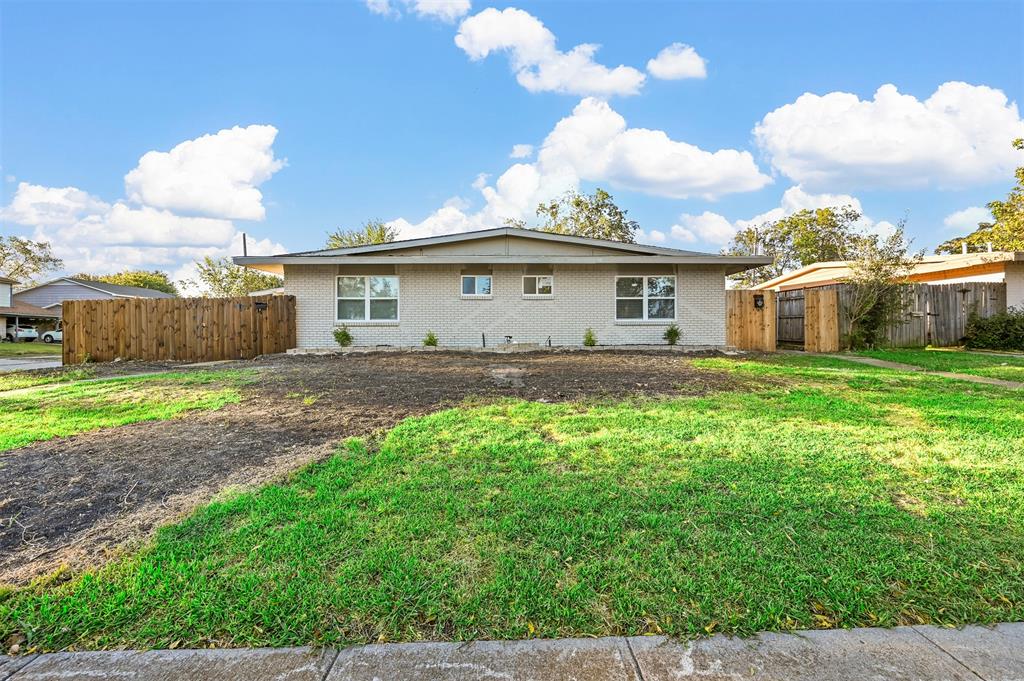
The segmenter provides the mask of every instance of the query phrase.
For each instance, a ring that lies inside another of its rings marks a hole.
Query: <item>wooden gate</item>
[[[727,345],[743,350],[772,352],[776,351],[776,294],[772,291],[728,290],[726,294],[727,309],[726,313]]]
[[[805,341],[804,330],[805,290],[794,290],[792,291],[780,291],[777,295],[777,325],[778,335],[777,340],[779,344],[796,345],[803,346]]]
[[[839,351],[840,347],[839,318],[840,314],[838,292],[833,289],[805,289],[804,326],[804,351],[826,353]]]
[[[252,358],[264,354],[281,352],[296,346],[295,301],[294,296],[260,296],[228,298],[169,298],[165,299],[125,298],[98,300],[68,300],[63,303],[63,359],[65,364],[111,361],[118,358],[153,361],[172,360],[194,362]]]

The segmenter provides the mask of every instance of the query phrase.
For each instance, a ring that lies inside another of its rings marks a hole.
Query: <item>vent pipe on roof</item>
[[[993,251],[993,244],[992,242],[988,242],[987,245],[987,249],[989,253],[992,253]]]
[[[966,241],[963,241],[961,245],[962,247],[962,254],[966,255],[968,252],[968,246]]]

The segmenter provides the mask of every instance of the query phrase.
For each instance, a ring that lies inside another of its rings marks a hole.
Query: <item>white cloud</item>
[[[730,193],[757,190],[771,182],[770,178],[760,172],[749,153],[729,149],[710,152],[684,142],[672,140],[663,131],[628,128],[625,119],[602,100],[588,98],[581,101],[570,115],[559,121],[540,146],[533,163],[514,163],[490,185],[486,174],[478,175],[472,186],[480,192],[484,205],[478,212],[469,214],[452,206],[445,206],[417,224],[401,218],[394,221],[406,238],[501,226],[506,218],[528,219],[533,217],[536,206],[580,185],[584,181],[671,198],[701,197],[714,198]]]
[[[593,44],[580,44],[566,53],[557,49],[555,36],[540,20],[523,10],[515,8],[498,9],[489,8],[462,21],[454,41],[473,61],[485,58],[493,52],[507,51],[518,82],[530,92],[556,92],[569,94],[607,96],[637,94],[647,77],[639,70],[623,65],[609,68],[596,62],[592,59],[600,46]]]
[[[899,93],[893,84],[880,86],[872,100],[862,101],[852,93],[834,92],[821,96],[808,93],[766,115],[753,131],[758,144],[778,171],[799,183],[814,186],[875,187],[960,187],[1012,177],[1016,161],[1009,141],[1024,134],[1024,124],[1015,105],[998,89],[959,82],[946,82],[924,101]]]
[[[983,222],[991,223],[993,219],[991,212],[986,208],[982,207],[972,206],[953,213],[945,217],[943,221],[944,226],[948,229],[966,233],[976,230],[979,224]]]
[[[49,187],[21,182],[9,204],[0,209],[0,219],[31,229],[32,238],[50,243],[55,254],[64,260],[66,272],[110,273],[128,268],[160,268],[175,273],[191,269],[190,261],[205,255],[216,257],[241,254],[241,234],[230,218],[234,213],[263,218],[262,198],[255,187],[280,167],[269,146],[277,130],[267,125],[228,130],[177,145],[170,153],[149,152],[126,179],[131,199],[108,203],[76,187]],[[249,239],[250,254],[283,252],[283,245],[264,239]],[[201,187],[202,180],[230,195],[215,198]],[[175,201],[163,201],[177,186],[182,195]]]
[[[724,216],[710,211],[706,211],[699,215],[681,214],[678,223],[672,226],[671,231],[672,235],[681,241],[688,243],[701,242],[719,245],[723,245],[729,242],[737,230]]]
[[[518,159],[527,158],[533,155],[534,148],[532,144],[514,144],[509,158]]]
[[[278,131],[271,125],[251,125],[244,128],[238,126],[180,143],[168,152],[150,151],[141,157],[137,167],[125,176],[126,193],[129,201],[186,214],[194,214],[230,219],[262,220],[265,216],[261,193],[257,187],[283,167],[285,162],[274,157],[272,146]]]
[[[703,79],[707,77],[706,60],[701,57],[692,46],[676,42],[661,50],[656,57],[647,62],[647,71],[656,78],[670,80],[693,78]]]
[[[665,233],[661,231],[657,230],[651,230],[646,233],[647,240],[654,243],[664,243],[667,238]]]
[[[109,209],[109,205],[84,191],[73,187],[54,188],[20,182],[11,203],[0,210],[0,219],[24,225],[70,225],[78,221],[85,213],[104,212]]]
[[[399,0],[406,10],[422,18],[431,18],[440,20],[451,24],[471,10],[471,0]],[[366,5],[372,13],[396,18],[402,15],[397,6],[397,2],[393,3],[389,0],[365,0]]]

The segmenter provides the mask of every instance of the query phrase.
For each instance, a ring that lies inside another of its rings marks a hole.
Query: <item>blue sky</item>
[[[495,225],[504,217],[530,217],[537,201],[569,188],[605,187],[643,228],[643,240],[715,252],[744,221],[772,218],[806,206],[856,199],[867,217],[864,228],[882,230],[906,215],[916,247],[929,248],[977,220],[986,201],[1003,197],[1012,183],[1011,137],[1024,134],[1017,103],[1024,88],[1024,3],[744,3],[568,2],[493,4],[462,0],[374,0],[363,2],[98,3],[4,2],[2,6],[2,117],[0,121],[3,232],[49,239],[73,271],[157,267],[184,278],[196,256],[236,253],[241,230],[257,250],[318,248],[327,229],[356,226],[370,217],[396,222],[407,237]],[[533,145],[530,155],[510,159],[513,145]],[[657,67],[648,61],[677,42]],[[582,43],[601,47],[567,54]]]

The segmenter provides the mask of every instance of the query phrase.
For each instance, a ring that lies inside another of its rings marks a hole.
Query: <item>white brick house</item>
[[[657,247],[567,236],[514,228],[502,228],[375,245],[268,256],[235,257],[235,263],[285,276],[284,293],[295,296],[299,348],[335,347],[333,331],[344,324],[350,331],[356,346],[419,346],[429,330],[436,334],[442,347],[494,346],[508,342],[561,346],[582,345],[586,329],[592,329],[600,345],[664,344],[664,330],[674,322],[681,331],[680,345],[692,347],[725,347],[725,279],[728,274],[771,262],[767,257],[730,257]]]

